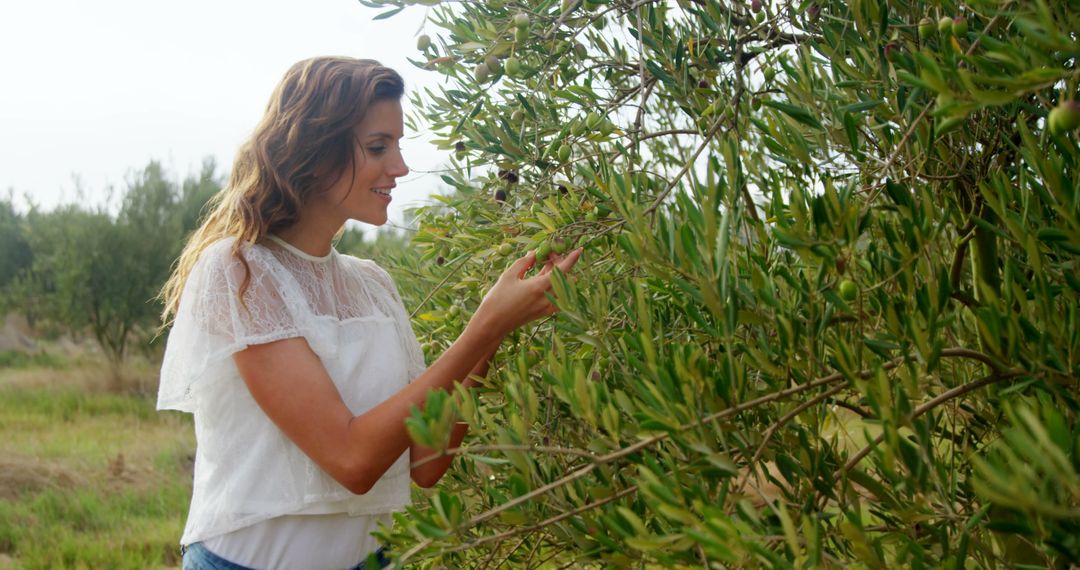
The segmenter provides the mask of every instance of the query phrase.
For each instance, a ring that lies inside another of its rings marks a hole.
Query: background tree
[[[407,233],[394,228],[382,227],[373,231],[369,229],[358,227],[347,227],[336,241],[335,246],[339,251],[362,258],[375,260],[382,266],[393,265],[396,259],[405,254],[409,241]]]
[[[172,223],[178,223],[182,234],[182,239],[177,242],[175,254],[169,259],[175,259],[179,254],[187,240],[188,234],[196,229],[204,212],[204,208],[210,198],[222,188],[223,175],[217,172],[217,163],[212,157],[207,157],[203,162],[198,176],[187,176],[182,183],[177,201],[176,215],[178,219]]]
[[[31,256],[29,247],[24,237],[24,230],[25,217],[14,208],[13,192],[9,192],[8,196],[0,202],[0,309],[11,303],[3,292],[19,273],[29,266],[31,262]]]
[[[189,177],[181,186],[168,178],[158,162],[152,162],[131,177],[121,198],[119,211],[114,217],[102,205],[95,208],[79,204],[68,204],[47,212],[32,208],[26,216],[19,236],[26,244],[31,262],[20,269],[7,288],[7,297],[15,309],[33,315],[45,326],[56,332],[89,333],[99,344],[116,374],[133,340],[144,347],[155,335],[160,309],[155,298],[183,244],[182,240],[193,228],[203,204],[221,186],[215,177],[213,162],[206,163],[197,179]]]
[[[424,213],[400,282],[431,355],[455,338],[487,285],[515,254],[588,246],[580,278],[557,286],[562,314],[510,339],[487,390],[436,396],[409,423],[414,439],[443,446],[456,413],[470,423],[473,436],[451,475],[385,535],[402,561],[457,567],[684,566],[1063,567],[1080,562],[1080,430],[1077,418],[1080,369],[1080,182],[1076,144],[1080,3],[1018,0],[880,0],[779,2],[606,0],[417,2],[361,0],[389,17],[411,3],[432,6],[416,64],[445,76],[443,87],[416,93],[411,128],[432,130],[456,162],[444,179],[457,193]]]

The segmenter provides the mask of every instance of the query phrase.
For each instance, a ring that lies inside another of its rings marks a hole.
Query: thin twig
[[[872,414],[844,400],[831,400],[827,403],[830,403],[850,411],[858,415],[864,419],[868,419],[872,418]]]
[[[960,231],[961,241],[956,250],[950,272],[950,286],[952,290],[958,291],[960,287],[960,283],[966,251],[970,240],[973,235],[974,221],[969,221]]]
[[[579,6],[583,0],[573,0],[560,15],[552,27],[543,37],[544,41],[551,39],[556,31],[565,23],[567,19]]]
[[[691,135],[701,135],[700,131],[688,129],[671,129],[667,130],[654,132],[641,135],[640,139],[641,141],[664,136],[684,134]]]
[[[417,305],[410,315],[411,320],[442,287],[453,276],[464,266],[469,257],[466,254],[458,263],[458,265],[454,266],[447,274],[429,293],[422,302]]]
[[[1007,380],[1026,374],[1028,372],[1019,368],[1002,372],[998,371],[973,382],[961,385],[945,392],[915,409],[909,417],[905,418],[901,425],[905,425],[941,404],[989,384]],[[853,456],[839,469],[833,475],[834,480],[839,478],[851,469],[870,453],[870,451],[884,440],[885,434],[884,431],[871,442]]]
[[[467,550],[491,542],[496,542],[522,534],[526,534],[609,503],[619,499],[637,491],[637,485],[632,485],[608,497],[587,504],[526,527],[518,528],[500,533],[479,538],[456,546],[440,553],[445,554]]]
[[[688,172],[704,149],[708,147],[713,138],[723,125],[726,117],[722,114],[714,123],[705,135],[704,139],[697,149],[683,167],[650,206],[645,210],[644,214],[650,214],[657,209],[672,189],[676,187],[683,176]]]
[[[642,24],[641,6],[636,9],[639,34],[638,46],[639,56],[639,70],[640,84],[644,85],[647,79],[645,64],[645,48],[643,39],[644,35]],[[639,144],[640,140],[639,134],[641,130],[645,111],[646,102],[651,90],[641,89],[641,97],[634,123],[635,138]],[[640,156],[640,148],[635,150]]]
[[[557,455],[572,455],[592,460],[597,457],[595,453],[581,449],[573,448],[503,444],[495,444],[491,445],[481,445],[462,447],[448,448],[411,464],[411,468],[417,468],[429,462],[450,456],[455,456],[469,454],[480,454],[484,453],[513,451],[522,452],[536,452]]]
[[[818,404],[834,395],[849,386],[842,384],[837,385],[796,407],[772,424],[763,435],[762,440],[754,454],[750,460],[749,465],[753,466],[761,456],[766,448],[769,441],[776,431],[801,413],[813,406]],[[747,483],[750,477],[744,477],[732,494],[739,495]]]

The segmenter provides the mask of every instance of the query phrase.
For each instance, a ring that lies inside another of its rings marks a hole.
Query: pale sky
[[[175,179],[197,172],[204,156],[215,156],[221,173],[229,169],[236,149],[257,123],[273,89],[290,64],[314,55],[345,55],[377,59],[403,74],[409,90],[439,82],[439,75],[416,69],[405,57],[417,57],[416,41],[426,10],[415,6],[387,20],[371,21],[381,11],[367,8],[355,0],[116,0],[3,1],[0,10],[0,192],[14,189],[17,205],[28,192],[45,209],[77,200],[93,204],[104,203],[109,185],[122,189],[128,173],[157,158]],[[420,172],[438,169],[449,157],[408,131],[403,146],[412,174],[398,182],[390,220],[400,222],[404,208],[423,200],[442,184],[437,176]],[[76,196],[75,175],[87,197]]]

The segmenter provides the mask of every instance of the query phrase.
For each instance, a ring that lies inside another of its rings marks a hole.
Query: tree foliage
[[[588,248],[575,281],[557,281],[560,315],[510,339],[485,390],[434,397],[409,423],[413,438],[438,447],[459,415],[473,434],[450,476],[384,533],[401,562],[456,567],[708,567],[753,566],[985,567],[1080,564],[1080,359],[1080,182],[1076,122],[1062,122],[1078,93],[1080,3],[1027,0],[817,0],[798,2],[576,0],[531,2],[482,0],[447,3],[430,9],[416,64],[446,78],[441,87],[416,93],[412,128],[430,129],[455,162],[443,178],[456,192],[420,215],[413,256],[403,258],[403,293],[416,309],[416,326],[432,356],[457,335],[488,284],[513,255],[575,243]],[[361,0],[388,18],[415,1]]]
[[[121,363],[133,341],[143,346],[155,336],[160,307],[155,298],[180,251],[185,235],[192,230],[207,199],[220,188],[213,162],[207,161],[198,177],[190,177],[180,185],[169,179],[159,163],[152,162],[128,180],[117,215],[112,214],[102,205],[95,207],[73,202],[45,212],[34,206],[27,214],[18,216],[18,242],[26,245],[26,258],[4,289],[4,296],[11,307],[26,314],[35,322],[56,332],[87,333],[94,338],[115,368]]]
[[[10,193],[7,199],[0,202],[0,290],[10,283],[20,271],[29,265],[31,258],[29,248],[23,236],[22,224],[24,223],[24,218],[14,207],[13,198]]]

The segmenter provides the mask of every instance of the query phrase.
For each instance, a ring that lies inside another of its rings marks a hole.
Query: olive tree
[[[24,231],[25,216],[15,209],[13,195],[10,190],[6,199],[0,199],[0,292],[15,278],[17,274],[30,264],[31,258],[29,248],[23,235]]]
[[[551,256],[579,244],[587,248],[574,280],[559,276],[554,290],[561,313],[508,339],[483,390],[434,394],[407,424],[415,440],[444,449],[453,421],[467,421],[472,431],[451,473],[384,533],[400,563],[456,567],[648,567],[811,566],[936,567],[1064,566],[1080,563],[1080,265],[1080,152],[1077,148],[1080,3],[1027,0],[803,0],[647,0],[414,2],[361,0],[387,18],[411,4],[431,5],[414,63],[444,77],[440,87],[416,93],[411,128],[431,130],[452,166],[442,179],[456,191],[420,215],[400,282],[426,349],[434,356],[455,338],[495,274],[529,248]]]
[[[181,186],[169,179],[159,163],[152,162],[131,176],[121,197],[118,213],[114,215],[103,205],[93,206],[71,203],[46,211],[33,207],[19,226],[20,238],[27,246],[29,262],[21,267],[6,288],[6,297],[14,308],[35,317],[39,324],[54,331],[79,335],[87,333],[97,342],[116,374],[134,341],[143,348],[155,336],[160,308],[155,298],[183,244],[183,236],[193,228],[203,203],[220,188],[212,162],[206,162],[198,177],[188,177]]]

